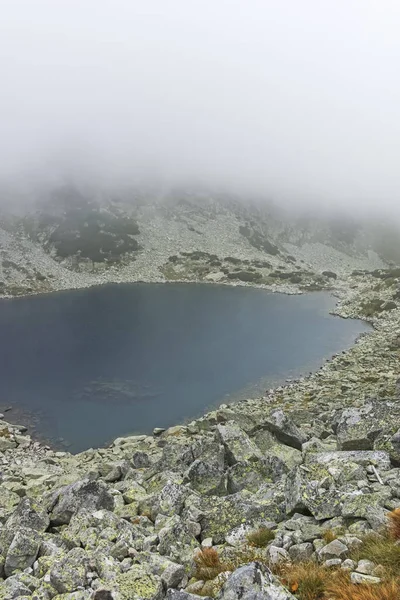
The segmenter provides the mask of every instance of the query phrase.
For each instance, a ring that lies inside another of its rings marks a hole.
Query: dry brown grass
[[[332,574],[330,570],[322,566],[312,562],[300,563],[284,567],[280,575],[281,582],[300,600],[321,600],[325,597],[324,594],[328,581]]]
[[[388,578],[393,577],[399,577],[400,573],[400,545],[397,545],[393,539],[387,535],[386,536],[374,534],[371,534],[364,537],[362,545],[351,555],[351,558],[356,561],[363,559],[367,559],[373,561],[376,565],[381,565],[384,569]]]
[[[218,553],[214,548],[204,548],[195,556],[194,560],[196,567],[195,577],[199,580],[207,581],[211,580],[224,571],[228,570],[228,566],[222,562]]]
[[[275,534],[270,530],[264,527],[260,527],[260,528],[251,532],[247,536],[247,541],[250,546],[258,548],[262,548],[267,546],[269,542],[275,538]]]
[[[390,536],[396,540],[400,540],[400,508],[397,508],[388,514],[389,520],[389,530]]]
[[[358,585],[351,583],[348,574],[346,579],[346,576],[340,573],[335,573],[335,577],[327,584],[325,596],[326,600],[400,600],[400,581],[393,580],[373,585],[362,584]]]
[[[336,539],[337,539],[337,534],[331,529],[327,529],[323,534],[323,538],[326,543],[327,545]]]

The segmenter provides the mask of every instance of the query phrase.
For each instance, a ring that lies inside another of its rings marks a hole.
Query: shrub
[[[337,279],[337,274],[335,272],[331,271],[324,271],[323,270],[322,275],[328,278]]]
[[[265,527],[260,527],[260,528],[252,532],[247,535],[247,540],[250,546],[258,548],[262,548],[267,546],[269,542],[273,540],[275,536],[273,532]]]
[[[262,279],[262,275],[258,272],[242,271],[237,271],[239,272],[229,273],[227,275],[229,279],[238,279],[244,282],[253,282],[258,281]]]

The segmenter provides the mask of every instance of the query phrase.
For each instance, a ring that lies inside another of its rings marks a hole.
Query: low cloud
[[[400,62],[400,6],[393,1],[339,0],[330,3],[317,0],[118,0],[15,0],[2,3],[0,26],[0,69],[2,81],[0,100],[0,175],[5,179],[39,172],[49,177],[83,176],[100,183],[129,182],[141,177],[175,183],[197,182],[260,193],[281,201],[398,210],[400,191],[400,86],[397,69]]]

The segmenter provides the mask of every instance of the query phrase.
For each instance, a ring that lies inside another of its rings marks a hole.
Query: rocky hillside
[[[193,422],[145,435],[116,439],[109,448],[88,450],[78,455],[58,452],[31,440],[22,427],[0,420],[0,599],[49,600],[196,600],[198,596],[231,600],[258,598],[265,600],[393,600],[400,597],[400,382],[400,311],[394,299],[400,275],[392,270],[352,276],[351,289],[341,293],[338,313],[345,317],[361,315],[367,309],[375,330],[361,337],[352,349],[333,358],[318,373],[269,392],[266,396],[222,407]]]
[[[0,290],[5,296],[81,287],[109,282],[150,281],[203,281],[236,284],[253,284],[287,292],[330,288],[334,279],[343,279],[356,269],[372,270],[384,266],[387,256],[382,245],[369,226],[349,219],[300,214],[296,216],[268,204],[222,194],[199,193],[176,190],[166,194],[132,191],[106,194],[64,186],[39,195],[39,199],[18,213],[14,208],[4,209],[0,220]],[[398,238],[392,237],[391,247],[397,252]],[[11,206],[21,206],[16,200]]]

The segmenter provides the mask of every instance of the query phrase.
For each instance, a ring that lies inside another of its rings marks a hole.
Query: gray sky
[[[0,175],[18,174],[21,169],[70,169],[79,166],[96,178],[123,180],[143,170],[174,180],[191,179],[264,191],[278,198],[305,199],[324,203],[400,205],[400,2],[391,0],[0,0]]]

